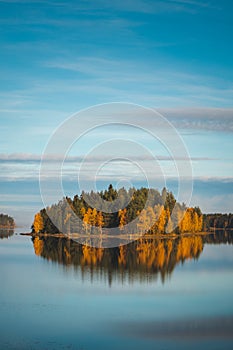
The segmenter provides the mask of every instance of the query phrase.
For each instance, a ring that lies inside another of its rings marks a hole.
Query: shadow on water
[[[7,229],[0,229],[0,239],[8,238],[14,234],[14,229],[9,229],[5,228]]]

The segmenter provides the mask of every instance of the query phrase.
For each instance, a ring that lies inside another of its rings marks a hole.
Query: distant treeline
[[[6,214],[0,214],[0,227],[3,228],[14,228],[15,225],[14,220],[13,218]]]
[[[97,233],[101,234],[103,228],[107,228],[118,227],[121,231],[129,223],[138,217],[137,228],[138,232],[146,232],[149,234],[165,234],[166,228],[171,232],[179,233],[190,232],[200,232],[203,228],[203,216],[199,207],[191,208],[187,208],[185,204],[181,204],[177,202],[172,192],[170,192],[165,188],[160,192],[155,189],[140,188],[140,189],[131,188],[128,190],[122,188],[118,190],[114,189],[112,185],[109,185],[108,189],[104,191],[87,193],[83,192],[80,196],[76,194],[73,199],[66,197],[58,203],[41,210],[35,216],[32,228],[32,233],[75,233],[84,232],[88,234]],[[98,210],[88,205],[86,199],[97,204]],[[146,205],[149,196],[149,205]],[[119,207],[125,209],[117,210]],[[58,229],[54,224],[58,225]]]
[[[204,214],[203,217],[203,229],[206,231],[210,231],[214,229],[225,229],[225,230],[229,229],[233,229],[233,214],[225,214],[217,213],[215,214]]]

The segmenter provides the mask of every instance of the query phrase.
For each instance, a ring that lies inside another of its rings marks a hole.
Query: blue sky
[[[192,160],[194,178],[199,181],[217,181],[228,185],[228,202],[213,208],[202,197],[206,210],[216,209],[230,211],[232,207],[233,191],[232,167],[233,131],[233,50],[232,39],[233,25],[232,18],[233,6],[232,1],[171,0],[167,1],[145,0],[130,0],[110,2],[106,0],[88,1],[37,0],[0,0],[0,116],[1,120],[0,139],[1,186],[17,181],[33,181],[38,179],[39,160],[49,137],[56,127],[69,116],[83,108],[97,104],[118,101],[135,103],[159,110],[178,130],[184,139]],[[77,147],[77,156],[83,156],[87,144],[95,144],[102,134],[91,135]],[[1,208],[6,211],[11,197],[4,197]],[[157,156],[166,156],[159,148]],[[153,148],[153,145],[148,138],[146,145]],[[140,140],[140,135],[134,134],[135,140]]]

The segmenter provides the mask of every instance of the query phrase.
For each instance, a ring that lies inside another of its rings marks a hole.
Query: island
[[[2,214],[1,212],[0,217],[0,229],[13,229],[15,228],[15,224],[14,219],[10,216],[6,214]]]
[[[177,202],[172,192],[170,192],[165,188],[160,192],[155,189],[148,189],[143,187],[139,189],[131,188],[127,190],[123,188],[117,190],[110,184],[107,190],[98,192],[92,192],[88,193],[82,192],[81,195],[75,195],[73,199],[68,197],[64,198],[58,203],[46,208],[40,210],[35,216],[32,228],[32,233],[48,233],[52,234],[59,233],[72,233],[82,231],[91,234],[94,226],[98,229],[94,232],[102,233],[102,228],[107,228],[118,227],[123,230],[124,227],[138,217],[137,229],[152,234],[164,234],[169,225],[169,232],[173,232],[177,234],[187,232],[200,232],[203,228],[203,215],[199,207],[188,207],[183,203],[181,204]],[[100,210],[90,206],[86,203],[94,200]],[[120,203],[121,209],[117,211],[113,209]],[[150,196],[150,205],[147,204],[149,194]],[[54,225],[54,222],[58,223],[59,229]],[[81,220],[74,220],[75,216]],[[108,205],[108,210],[105,209]],[[109,211],[109,205],[111,210]]]
[[[13,235],[14,233],[15,224],[14,219],[10,216],[6,214],[1,213],[0,216],[0,239],[8,238],[9,237]]]
[[[138,219],[134,228],[140,233],[152,236],[191,234],[205,232],[211,232],[216,229],[232,229],[233,225],[233,214],[202,214],[200,207],[188,207],[183,203],[178,203],[173,193],[165,188],[160,192],[156,189],[150,189],[143,187],[139,189],[133,188],[126,189],[124,188],[116,189],[110,184],[107,190],[96,192],[92,191],[87,193],[83,191],[80,195],[76,195],[72,198],[66,197],[59,201],[58,203],[42,209],[35,215],[31,234],[62,234],[69,235],[81,233],[88,236],[100,235],[101,236],[103,229],[119,228],[119,232],[133,234],[130,230],[127,225],[136,219]],[[97,203],[98,210],[87,203]],[[118,210],[119,204],[122,209]],[[150,198],[148,206],[148,196]]]
[[[105,191],[76,194],[72,199],[68,197],[64,198],[58,203],[42,209],[35,216],[31,233],[35,254],[45,259],[57,262],[67,266],[73,266],[84,274],[90,270],[108,279],[109,283],[115,278],[143,281],[148,278],[157,278],[159,274],[163,283],[171,275],[176,265],[190,259],[198,259],[202,252],[205,244],[213,244],[222,243],[233,244],[233,236],[231,230],[233,221],[232,214],[202,214],[200,207],[188,207],[183,203],[178,203],[173,193],[165,188],[160,192],[154,189],[150,191],[151,198],[150,205],[146,206],[150,190],[143,188],[138,189],[132,188],[128,190],[123,188],[116,190],[111,184]],[[139,216],[141,212],[140,219],[137,223],[137,229],[146,231],[139,238],[126,244],[121,243],[113,247],[105,247],[90,237],[102,236],[102,229],[107,228],[118,227],[120,233],[125,225]],[[80,241],[80,236],[76,236],[79,232],[84,232],[89,240]],[[102,210],[87,205],[94,199]],[[122,209],[115,211],[113,206],[117,206],[117,201],[122,204]],[[107,213],[105,205],[110,204],[112,211]],[[71,212],[78,216],[79,220],[75,221]],[[53,223],[58,221],[60,230]],[[170,227],[170,231],[166,232],[166,227]],[[125,207],[123,201],[127,201]],[[54,222],[50,219],[54,217]]]

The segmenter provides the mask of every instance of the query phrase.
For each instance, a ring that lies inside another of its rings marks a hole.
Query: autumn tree
[[[36,214],[34,218],[33,226],[34,230],[35,233],[39,233],[43,228],[44,226],[42,217],[40,213],[40,212]]]
[[[104,219],[101,211],[100,210],[97,214],[96,219],[96,225],[99,229],[99,232],[102,233],[102,228],[104,224]]]
[[[124,209],[120,209],[118,213],[119,221],[119,226],[120,230],[123,230],[124,227],[127,223],[126,216],[127,210],[125,207]]]

